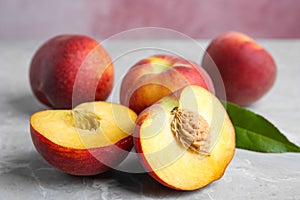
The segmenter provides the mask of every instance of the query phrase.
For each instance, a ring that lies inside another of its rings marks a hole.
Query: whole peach
[[[122,82],[120,94],[120,100],[121,104],[126,105],[137,113],[139,113],[163,97],[185,86],[193,84],[201,86],[213,92],[215,91],[211,80],[207,73],[200,66],[195,63],[176,56],[166,55],[155,55],[147,58],[143,59],[130,68],[130,69],[125,76]]]
[[[110,56],[102,46],[95,40],[87,36],[81,35],[61,35],[50,39],[39,48],[32,59],[30,67],[30,83],[33,92],[39,101],[48,106],[54,108],[70,108],[86,101],[101,100],[105,100],[109,95],[112,89],[114,76],[114,70]]]
[[[202,65],[207,71],[210,74],[214,66],[217,66],[223,80],[226,92],[227,100],[243,106],[249,105],[261,98],[261,97],[268,92],[274,83],[276,76],[276,65],[271,55],[251,38],[243,33],[235,32],[227,32],[217,37],[210,43],[202,60]],[[216,90],[217,96],[220,91]]]

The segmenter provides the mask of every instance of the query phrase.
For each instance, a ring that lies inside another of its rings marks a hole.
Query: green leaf
[[[225,106],[228,114],[235,128],[236,134],[236,144],[237,148],[245,149],[254,151],[263,152],[273,153],[292,152],[300,152],[300,147],[299,147],[288,140],[273,124],[263,117],[248,110],[232,103],[225,102]]]

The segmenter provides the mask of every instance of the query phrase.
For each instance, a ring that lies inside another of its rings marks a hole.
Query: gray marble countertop
[[[56,199],[156,199],[230,199],[234,200],[247,199],[269,199],[300,200],[300,154],[293,153],[275,154],[258,153],[237,149],[235,156],[222,179],[213,183],[206,187],[192,192],[183,192],[172,190],[161,185],[145,173],[131,173],[114,170],[93,177],[79,177],[67,175],[49,166],[37,153],[31,141],[29,129],[29,118],[32,113],[47,108],[36,101],[31,92],[28,77],[29,63],[35,51],[43,41],[0,41],[0,61],[1,65],[0,80],[0,135],[0,200],[9,199]],[[275,84],[271,91],[259,101],[248,108],[263,115],[271,121],[293,142],[300,145],[300,135],[298,126],[300,119],[300,55],[300,40],[261,40],[260,43],[273,55],[278,67],[278,76]],[[121,69],[119,65],[130,67],[133,61],[130,57],[137,60],[154,51],[148,48],[147,52],[139,51],[137,45],[145,46],[154,45],[155,41],[146,44],[140,40],[136,42],[132,41],[122,42],[112,42],[106,46],[115,59],[123,49],[125,53],[127,48],[132,47],[134,53],[127,53],[129,58],[119,59],[116,65],[116,77],[117,83],[126,69]],[[199,62],[202,52],[197,53],[182,41],[164,40],[156,43],[172,46],[185,53],[191,59]],[[132,167],[140,168],[137,158],[129,157]],[[118,84],[114,92],[110,100],[117,101],[118,97]],[[209,41],[197,41],[204,49]]]

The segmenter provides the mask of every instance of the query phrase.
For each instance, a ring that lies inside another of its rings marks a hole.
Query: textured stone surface
[[[31,93],[28,78],[28,69],[31,57],[36,49],[41,43],[40,41],[28,42],[9,42],[1,41],[0,46],[0,61],[1,65],[0,80],[0,122],[0,199],[56,199],[160,199],[213,199],[217,200],[228,199],[238,200],[243,199],[275,199],[296,200],[300,199],[300,154],[293,153],[275,154],[267,154],[238,150],[237,151],[223,178],[202,189],[191,192],[181,192],[172,190],[162,186],[145,173],[131,173],[113,170],[98,176],[88,177],[77,177],[64,174],[49,166],[37,153],[32,144],[29,131],[29,117],[34,112],[46,108],[37,102]],[[273,55],[278,66],[278,78],[274,87],[266,96],[250,108],[271,120],[293,142],[300,145],[299,125],[300,117],[300,107],[299,103],[300,95],[300,73],[299,62],[300,41],[282,40],[278,41],[260,41]],[[157,42],[153,41],[149,43],[141,41],[139,43],[127,42],[111,42],[108,48],[114,58],[124,50],[135,48],[139,45],[146,46],[157,44],[183,51],[189,58],[199,62],[202,52],[198,53],[183,41],[163,41]],[[118,100],[118,84],[122,75],[133,62],[149,54],[157,52],[147,50],[146,52],[138,51],[116,60],[116,87],[110,99],[114,101]],[[130,166],[130,171],[140,171],[141,167],[135,156],[131,156],[122,166]],[[199,44],[206,48],[207,41],[200,41]]]

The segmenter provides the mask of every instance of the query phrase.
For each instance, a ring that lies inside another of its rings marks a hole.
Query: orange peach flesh
[[[198,86],[191,86],[184,89],[180,96],[179,102],[173,97],[166,97],[152,106],[140,115],[137,122],[140,126],[136,130],[139,137],[135,145],[138,152],[144,165],[146,169],[151,170],[150,174],[161,183],[172,188],[180,190],[194,190],[205,186],[215,180],[221,178],[227,166],[233,157],[235,148],[235,132],[230,120],[225,110],[220,102],[210,93]],[[170,128],[170,111],[177,106],[182,109],[187,109],[195,112],[204,117],[210,126],[209,134],[211,143],[209,156],[196,153],[186,149],[177,142]]]
[[[136,114],[125,106],[104,102],[96,102],[94,103],[85,103],[78,106],[76,108],[79,112],[89,110],[95,113],[100,126],[97,130],[86,130],[75,127],[74,120],[72,114],[72,110],[48,110],[35,113],[31,118],[30,122],[32,127],[39,133],[54,143],[61,146],[77,149],[82,149],[102,147],[117,143],[119,141],[131,135],[135,124]]]

